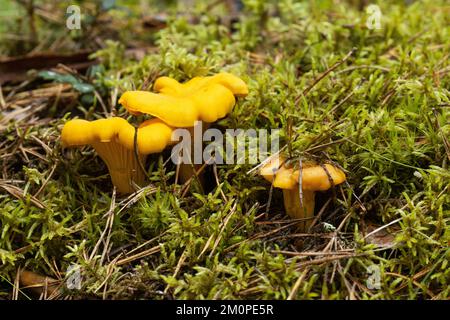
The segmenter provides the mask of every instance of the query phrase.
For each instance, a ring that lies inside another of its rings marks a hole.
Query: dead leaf
[[[39,70],[55,67],[59,64],[64,64],[73,69],[84,69],[98,62],[94,60],[89,60],[89,55],[93,52],[85,50],[76,53],[68,54],[58,54],[46,52],[41,52],[34,54],[15,57],[0,57],[0,84],[11,81],[15,82],[25,80],[27,77],[27,72],[32,69]]]
[[[24,194],[24,190],[23,190],[18,187],[9,184],[1,183],[0,182],[0,187],[2,188],[15,197],[24,201],[27,196],[30,197],[30,201],[36,206],[41,209],[45,209],[46,208],[44,204],[36,198],[31,195],[28,195]]]
[[[366,222],[364,225],[362,237],[366,237],[366,242],[370,244],[374,244],[381,248],[391,248],[395,246],[395,234],[389,231],[388,229],[393,229],[392,227],[380,229],[382,225],[378,225],[372,222]],[[376,231],[377,229],[381,230]]]
[[[19,274],[19,281],[21,285],[39,295],[46,291],[46,296],[52,296],[58,289],[59,285],[59,281],[50,277],[44,276],[31,271],[26,270],[22,270]]]

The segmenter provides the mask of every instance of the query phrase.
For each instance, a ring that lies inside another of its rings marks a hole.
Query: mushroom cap
[[[228,73],[219,73],[214,76],[208,77],[196,77],[183,84],[169,77],[161,77],[156,80],[154,88],[159,94],[143,91],[126,91],[118,101],[132,114],[140,114],[145,113],[154,116],[175,127],[190,127],[194,126],[196,121],[200,120],[210,123],[226,116],[232,109],[235,103],[235,95],[245,95],[249,92],[246,84],[240,78]]]
[[[119,117],[112,117],[112,118],[89,121],[78,119],[74,119],[67,122],[64,126],[61,133],[61,141],[65,147],[70,147],[79,146],[101,142],[103,143],[114,142],[118,143],[130,150],[134,150],[134,144],[135,128],[124,119]],[[168,145],[172,143],[171,138],[173,128],[158,119],[152,119],[144,122],[137,128],[137,140],[138,152],[141,154],[147,154],[160,152]]]
[[[222,72],[213,76],[201,77],[195,77],[183,84],[172,78],[168,77],[161,77],[157,79],[154,84],[154,90],[158,92],[181,97],[185,97],[190,95],[203,87],[213,84],[219,84],[230,90],[235,96],[246,96],[248,93],[248,87],[244,81],[231,73]]]
[[[330,189],[333,185],[337,185],[342,183],[346,180],[346,176],[344,172],[340,169],[330,164],[326,164],[322,166],[315,165],[308,167],[302,168],[302,186],[303,190],[314,191],[324,191]],[[295,170],[293,174],[294,178],[298,181],[300,176],[299,170]]]
[[[285,162],[285,158],[281,156],[277,155],[277,156],[273,157],[262,167],[261,167],[259,172],[261,176],[262,176],[268,181],[273,182],[275,174],[277,173],[284,163]]]
[[[322,166],[314,164],[305,164],[302,169],[302,189],[309,191],[326,191],[334,185],[338,185],[346,180],[346,176],[344,172],[338,168],[330,164],[326,164]],[[267,180],[273,183],[273,186],[282,189],[292,189],[298,186],[300,175],[300,170],[288,167],[284,164],[285,160],[280,156],[273,159],[267,164],[260,169],[260,174]]]

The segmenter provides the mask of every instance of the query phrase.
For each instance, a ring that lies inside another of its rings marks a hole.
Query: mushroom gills
[[[145,180],[145,173],[141,167],[141,163],[144,164],[147,157],[148,156],[140,154],[136,155],[135,150],[130,150],[116,142],[94,142],[92,145],[107,166],[110,174],[113,185],[116,186],[117,192],[121,194],[127,194],[135,192],[138,187],[143,187]]]

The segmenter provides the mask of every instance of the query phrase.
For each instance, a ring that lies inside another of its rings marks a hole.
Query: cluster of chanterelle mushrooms
[[[159,77],[154,84],[154,90],[159,93],[144,91],[126,91],[119,100],[128,112],[134,115],[145,114],[152,115],[153,119],[145,121],[136,128],[120,117],[114,117],[92,121],[77,119],[70,120],[63,127],[61,137],[63,146],[70,147],[89,145],[95,149],[107,166],[113,183],[118,193],[123,194],[129,194],[144,186],[146,177],[144,165],[148,154],[159,153],[168,146],[173,144],[172,134],[175,128],[192,128],[197,120],[207,123],[214,122],[230,113],[236,102],[235,96],[245,96],[248,92],[247,85],[240,78],[228,73],[219,73],[213,76],[205,77],[196,77],[183,84],[169,77]],[[196,168],[190,164],[182,164],[180,168],[180,180],[184,182],[191,178]]]
[[[153,88],[156,92],[140,91],[126,91],[118,101],[132,115],[148,114],[153,118],[142,123],[136,128],[121,117],[114,117],[92,121],[77,119],[69,120],[62,129],[61,139],[64,147],[72,147],[88,145],[92,146],[107,165],[113,184],[119,194],[128,194],[134,192],[145,185],[146,176],[145,169],[145,162],[147,155],[161,152],[167,147],[175,143],[172,136],[175,128],[186,128],[193,135],[193,128],[197,121],[201,121],[204,129],[214,122],[230,113],[236,102],[236,97],[248,95],[248,89],[245,82],[232,74],[223,72],[209,77],[195,77],[185,83],[180,83],[176,80],[168,77],[160,77],[155,82]],[[300,230],[307,231],[314,216],[315,192],[327,190],[333,186],[342,183],[346,178],[343,171],[329,164],[321,165],[306,163],[300,168],[291,167],[283,156],[274,156],[260,168],[260,174],[275,187],[283,189],[285,211],[293,218],[301,218],[298,226]],[[191,178],[197,172],[199,165],[181,164],[179,172],[180,180],[184,182]],[[191,159],[195,156],[191,154]]]

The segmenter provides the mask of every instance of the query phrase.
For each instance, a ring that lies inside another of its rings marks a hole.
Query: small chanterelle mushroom
[[[298,224],[299,231],[304,232],[308,231],[313,219],[315,204],[315,192],[328,190],[333,186],[344,182],[346,179],[345,173],[341,170],[330,164],[320,165],[310,163],[306,163],[300,168],[289,167],[282,156],[277,156],[263,166],[260,170],[260,174],[267,180],[272,183],[274,187],[283,189],[283,193],[285,209],[288,215],[293,218],[306,219]],[[301,193],[302,199],[299,198]]]
[[[173,129],[159,119],[152,119],[144,122],[136,129],[123,118],[113,117],[112,118],[89,121],[78,119],[74,119],[67,122],[62,129],[61,138],[63,146],[68,147],[73,147],[87,145],[91,145],[106,164],[108,168],[112,181],[118,192],[124,194],[135,192],[136,187],[142,187],[145,180],[145,173],[142,167],[148,154],[161,152],[167,145],[171,144],[171,137]]]
[[[200,124],[202,128],[199,133],[203,136],[203,130],[207,129],[208,125],[229,114],[236,102],[235,96],[246,96],[248,92],[248,87],[242,79],[229,73],[222,72],[212,76],[204,77],[195,77],[185,83],[180,83],[174,79],[167,77],[159,77],[154,84],[154,89],[157,93],[142,91],[126,91],[118,101],[132,114],[149,114],[162,120],[171,126],[179,128],[187,128],[190,133],[192,140],[196,140],[194,126]],[[193,176],[194,172],[199,169],[201,163],[181,163],[180,172],[181,181],[184,182]],[[194,151],[191,147],[190,162],[194,159]]]

